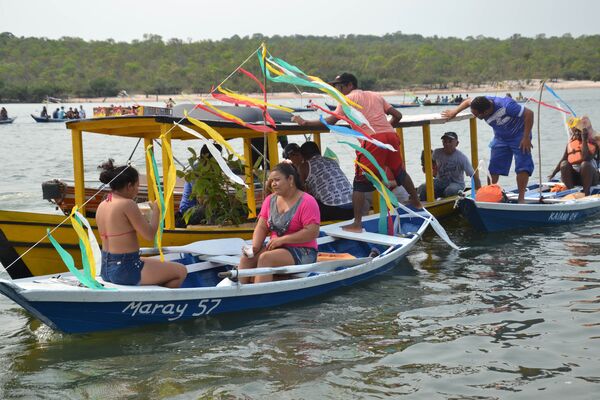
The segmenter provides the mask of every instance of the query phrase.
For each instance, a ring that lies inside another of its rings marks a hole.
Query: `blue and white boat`
[[[477,229],[482,231],[493,232],[522,228],[529,228],[550,225],[558,225],[583,221],[595,215],[600,215],[600,185],[591,188],[590,196],[572,198],[572,194],[581,193],[581,187],[559,192],[550,192],[550,188],[556,183],[544,183],[541,195],[537,184],[529,186],[525,196],[526,204],[517,204],[518,191],[516,189],[507,193],[507,202],[497,203],[476,201],[470,197],[463,197],[457,200],[457,206],[464,217]]]
[[[241,245],[245,243],[242,239],[215,239],[172,248],[166,248],[168,258],[186,265],[189,274],[180,289],[169,289],[157,286],[126,286],[105,282],[98,276],[97,280],[107,290],[86,288],[70,273],[0,281],[0,291],[53,329],[69,333],[78,333],[135,327],[153,323],[166,323],[232,312],[274,307],[324,294],[338,288],[351,285],[389,270],[414,247],[433,218],[426,212],[401,213],[394,217],[398,234],[390,235],[378,233],[378,215],[367,216],[363,222],[364,231],[360,233],[345,232],[341,227],[345,222],[322,227],[318,240],[319,250],[328,261],[319,261],[313,264],[237,271],[233,266],[239,263]],[[279,275],[287,275],[290,279],[254,284],[239,284],[235,277],[275,273]]]

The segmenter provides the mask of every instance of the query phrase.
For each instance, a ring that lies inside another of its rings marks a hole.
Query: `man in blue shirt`
[[[524,203],[524,197],[529,177],[532,173],[534,168],[531,152],[532,147],[531,140],[531,131],[533,124],[533,112],[507,97],[480,96],[473,98],[467,98],[455,109],[442,112],[442,116],[452,120],[458,113],[470,107],[471,112],[476,118],[485,120],[492,128],[494,132],[494,137],[491,147],[491,154],[489,166],[489,171],[492,177],[492,183],[498,183],[499,175],[508,176],[513,157],[515,161],[515,171],[517,175],[516,179],[519,192],[518,203]]]

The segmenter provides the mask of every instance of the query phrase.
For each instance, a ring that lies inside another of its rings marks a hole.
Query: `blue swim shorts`
[[[139,285],[141,278],[141,272],[145,263],[140,259],[139,252],[126,253],[122,254],[115,254],[102,251],[102,255],[101,278],[105,281],[123,285]]]
[[[294,260],[295,265],[315,263],[317,258],[317,250],[313,248],[309,247],[283,247],[289,251],[292,256]]]
[[[534,165],[531,153],[527,153],[522,151],[519,146],[522,138],[516,138],[511,141],[506,141],[496,138],[495,137],[491,150],[491,157],[489,165],[489,170],[490,174],[508,176],[510,171],[510,167],[514,155],[515,163],[515,173],[526,172],[531,176],[534,169]]]

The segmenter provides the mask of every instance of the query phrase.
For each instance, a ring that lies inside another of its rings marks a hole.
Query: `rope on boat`
[[[539,193],[539,201],[543,203],[542,184],[542,173],[541,168],[542,164],[541,155],[542,152],[541,147],[541,130],[540,125],[541,103],[543,91],[545,85],[546,79],[544,79],[540,86],[538,102],[537,123],[537,130],[538,152],[538,157],[539,187],[538,185]]]

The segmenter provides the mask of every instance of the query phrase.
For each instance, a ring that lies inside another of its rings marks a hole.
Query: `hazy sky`
[[[425,36],[460,37],[483,35],[491,37],[506,38],[516,33],[530,37],[543,33],[549,36],[560,36],[568,32],[574,36],[600,34],[600,0],[502,0],[498,1],[480,0],[296,0],[292,1],[282,0],[187,0],[140,0],[63,1],[51,0],[0,0],[0,32],[10,32],[17,36],[59,38],[65,36],[80,37],[87,40],[104,40],[110,38],[119,41],[141,40],[144,33],[159,34],[163,39],[178,38],[184,40],[220,39],[234,35],[244,36],[259,33],[269,36],[298,34],[309,35],[370,34],[377,35],[396,32],[421,34]]]

